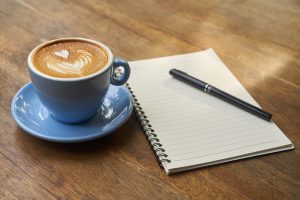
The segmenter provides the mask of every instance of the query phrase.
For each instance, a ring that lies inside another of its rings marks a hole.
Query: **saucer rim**
[[[112,128],[97,134],[93,134],[90,136],[67,137],[59,137],[46,136],[32,129],[28,128],[29,127],[24,124],[26,123],[21,122],[15,109],[14,106],[16,102],[16,98],[29,87],[32,86],[32,90],[34,86],[33,86],[32,82],[29,82],[22,87],[18,90],[18,91],[14,96],[11,102],[11,111],[13,119],[15,120],[19,127],[29,134],[40,139],[49,141],[53,142],[64,143],[75,143],[84,142],[97,139],[105,136],[111,133],[116,130],[120,127],[126,122],[127,122],[131,115],[133,110],[133,102],[130,93],[127,88],[123,86],[118,86],[124,88],[128,94],[129,98],[129,110],[126,115],[117,125]],[[63,123],[54,120],[54,119],[50,119],[55,121],[55,122],[63,125]],[[73,125],[67,124],[71,126],[77,126],[75,125],[77,124]]]

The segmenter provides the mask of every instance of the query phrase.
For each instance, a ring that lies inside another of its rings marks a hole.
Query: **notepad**
[[[291,142],[273,121],[269,122],[255,116],[204,92],[175,79],[169,75],[169,70],[175,68],[183,71],[247,102],[259,107],[256,102],[242,85],[235,77],[211,48],[207,50],[193,53],[136,61],[130,62],[131,70],[131,76],[128,82],[128,87],[133,96],[136,116],[158,160],[168,174],[245,158],[286,150],[295,148]]]

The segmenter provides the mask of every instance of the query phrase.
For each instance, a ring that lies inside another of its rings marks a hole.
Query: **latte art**
[[[104,49],[94,44],[83,41],[60,41],[60,42],[48,45],[40,49],[34,54],[33,59],[34,66],[40,71],[48,75],[56,77],[69,78],[86,76],[96,72],[103,68],[107,64],[108,60],[108,56]]]
[[[67,74],[74,73],[81,75],[84,74],[84,69],[87,67],[92,65],[93,63],[93,56],[89,52],[82,50],[78,50],[77,53],[79,54],[77,59],[72,63],[70,63],[67,61],[54,60],[50,59],[49,62],[47,59],[45,62],[48,68],[63,74]]]
[[[68,58],[69,54],[69,51],[65,50],[60,50],[62,51],[55,51],[54,54],[61,57],[66,58]]]

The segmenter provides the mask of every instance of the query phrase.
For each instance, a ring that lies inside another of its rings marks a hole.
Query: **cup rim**
[[[80,81],[90,79],[95,77],[99,75],[108,70],[111,65],[112,65],[113,59],[113,55],[111,51],[107,46],[100,42],[90,39],[83,38],[77,37],[67,37],[65,38],[60,38],[47,41],[37,46],[32,50],[28,56],[27,61],[30,70],[36,74],[47,79],[53,80],[56,81],[70,82],[75,81]],[[53,43],[61,41],[71,41],[73,40],[82,41],[91,43],[96,45],[103,49],[107,53],[108,57],[108,61],[106,65],[100,70],[94,73],[90,74],[86,76],[80,77],[68,78],[56,77],[45,74],[41,72],[37,69],[35,68],[33,63],[32,60],[33,55],[40,49],[45,46],[50,44]]]

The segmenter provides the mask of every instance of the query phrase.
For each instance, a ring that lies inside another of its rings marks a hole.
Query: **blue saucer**
[[[14,97],[12,101],[11,108],[12,116],[21,128],[26,132],[36,137],[46,140],[65,143],[80,142],[91,140],[102,137],[114,131],[127,121],[133,109],[133,106],[130,93],[124,86],[116,86],[110,85],[109,89],[106,96],[103,105],[98,110],[96,115],[88,122],[74,125],[64,124],[54,120],[50,115],[45,107],[40,102],[34,90],[31,82],[21,88]]]

